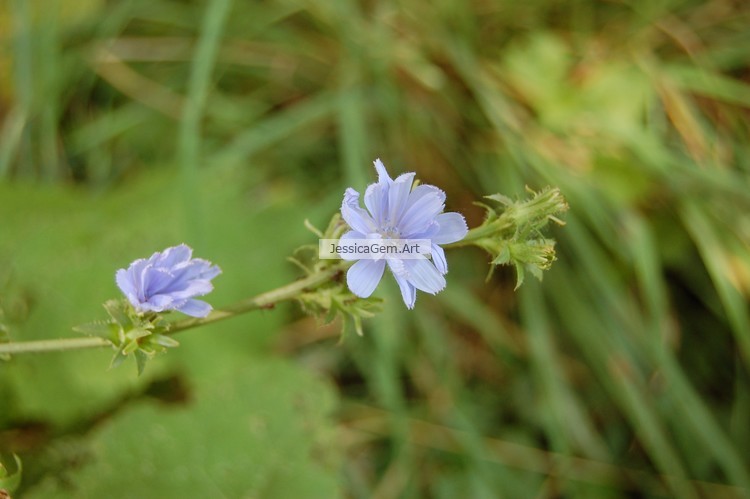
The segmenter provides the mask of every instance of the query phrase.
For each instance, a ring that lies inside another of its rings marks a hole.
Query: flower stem
[[[342,261],[289,284],[236,303],[221,310],[214,310],[206,318],[194,318],[177,321],[171,324],[168,334],[172,334],[189,329],[223,320],[255,310],[272,308],[278,303],[293,299],[303,292],[329,281],[349,266],[352,262]],[[112,345],[108,340],[97,337],[81,337],[60,339],[20,342],[0,343],[0,355],[7,354],[38,353],[45,352],[107,347]]]
[[[318,286],[328,281],[340,272],[346,269],[351,262],[343,261],[335,265],[309,275],[288,285],[269,291],[248,299],[240,301],[221,310],[214,310],[206,318],[199,318],[187,319],[173,322],[167,334],[172,334],[196,327],[216,322],[255,310],[272,308],[278,303],[296,298],[301,292]]]
[[[502,216],[490,223],[483,224],[468,231],[465,237],[459,241],[443,245],[445,249],[462,247],[474,245],[475,242],[485,237],[496,235],[513,226],[513,222],[507,217]]]
[[[78,338],[73,338],[17,342],[6,343],[0,344],[0,354],[11,354],[34,353],[84,349],[111,346],[110,341],[97,337],[82,337]]]

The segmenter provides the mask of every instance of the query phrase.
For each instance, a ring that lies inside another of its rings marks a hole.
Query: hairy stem
[[[0,354],[11,354],[34,353],[84,349],[111,346],[110,342],[102,338],[94,337],[81,337],[75,338],[60,339],[5,343],[0,344]]]
[[[189,329],[216,322],[255,310],[272,308],[278,303],[296,298],[301,292],[310,290],[328,281],[349,266],[350,262],[343,261],[335,265],[289,284],[236,303],[221,310],[214,310],[206,318],[194,318],[182,320],[173,323],[170,328],[168,334],[172,334]]]
[[[487,237],[493,236],[497,237],[497,235],[508,229],[513,227],[513,221],[508,216],[500,216],[498,219],[486,224],[483,224],[468,231],[467,235],[459,241],[453,243],[442,245],[446,249],[470,246],[475,244],[477,240]]]
[[[349,266],[350,262],[343,261],[289,284],[236,303],[221,310],[214,310],[206,318],[194,318],[177,321],[171,324],[168,334],[172,334],[189,329],[216,322],[256,310],[271,308],[278,303],[294,299],[303,292],[317,287],[329,281]],[[81,337],[79,338],[70,338],[22,342],[0,343],[0,355],[9,354],[34,353],[107,347],[112,345],[108,340],[96,337]]]

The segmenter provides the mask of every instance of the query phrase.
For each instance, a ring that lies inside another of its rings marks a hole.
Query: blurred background
[[[315,240],[302,221],[325,227],[348,186],[361,190],[376,178],[371,161],[380,156],[393,174],[416,170],[418,178],[447,190],[448,210],[463,212],[472,227],[482,222],[483,210],[472,203],[493,192],[523,198],[525,187],[558,186],[571,204],[565,227],[551,228],[559,258],[540,284],[531,278],[516,292],[514,271],[502,269],[485,282],[488,258],[478,250],[451,250],[447,289],[436,297],[419,294],[415,310],[407,312],[389,275],[376,293],[386,299],[383,312],[365,323],[365,337],[340,336],[338,324],[324,326],[293,303],[178,335],[182,346],[152,361],[141,378],[130,363],[108,371],[111,352],[98,350],[19,356],[0,364],[0,451],[20,455],[24,478],[14,497],[148,497],[367,498],[748,497],[750,484],[750,321],[747,314],[750,285],[750,4],[733,0],[689,1],[345,1],[5,0],[0,13],[0,336],[17,341],[74,336],[70,326],[106,317],[100,303],[118,295],[113,273],[133,260],[184,241],[223,269],[208,300],[217,307],[287,283],[301,274],[284,256]]]

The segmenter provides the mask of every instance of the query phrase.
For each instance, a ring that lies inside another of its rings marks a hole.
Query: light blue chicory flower
[[[369,297],[380,281],[387,264],[399,285],[404,302],[410,310],[414,307],[417,289],[434,295],[445,288],[446,282],[444,276],[448,269],[444,251],[439,245],[459,241],[467,234],[468,230],[464,217],[456,212],[443,213],[446,193],[432,185],[419,185],[412,189],[415,173],[404,173],[394,180],[390,178],[382,162],[378,159],[373,163],[379,175],[378,182],[368,186],[364,196],[365,210],[359,206],[359,193],[350,187],[345,192],[341,210],[342,217],[352,229],[341,237],[342,243],[349,239],[427,239],[431,241],[431,259],[401,259],[392,255],[377,259],[360,259],[347,271],[347,285],[354,294],[363,298]]]
[[[159,312],[167,310],[176,310],[194,317],[206,317],[212,309],[211,305],[193,297],[205,295],[214,289],[210,281],[221,272],[220,268],[203,259],[192,259],[192,249],[183,244],[153,254],[149,259],[140,259],[133,262],[127,269],[119,269],[116,274],[116,283],[137,311],[142,312],[148,311]]]

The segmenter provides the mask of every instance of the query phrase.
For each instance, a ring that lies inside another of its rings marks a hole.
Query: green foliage
[[[80,498],[158,497],[163,499],[197,496],[286,498],[291,497],[338,497],[337,470],[339,458],[328,418],[335,402],[329,388],[303,371],[278,361],[249,358],[247,366],[224,373],[220,382],[200,384],[192,400],[184,406],[167,407],[151,402],[138,403],[116,415],[87,439],[88,459],[77,468],[65,471],[65,482],[49,478],[23,496],[31,498],[75,497]]]

